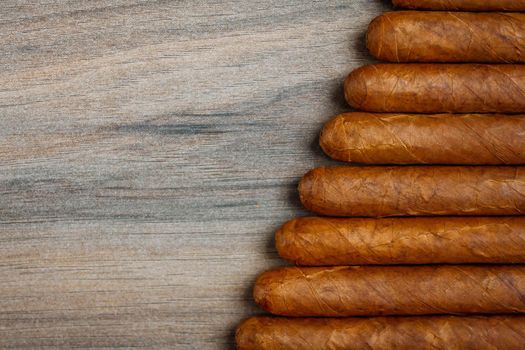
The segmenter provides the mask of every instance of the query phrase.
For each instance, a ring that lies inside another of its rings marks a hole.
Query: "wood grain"
[[[340,1],[241,1],[41,0],[37,1],[3,0],[0,9],[0,348],[135,348],[231,349],[234,328],[242,319],[259,312],[249,297],[255,276],[267,268],[282,264],[273,247],[273,232],[283,221],[306,213],[299,204],[296,188],[299,177],[311,168],[329,163],[317,146],[317,136],[323,122],[346,109],[342,94],[342,82],[348,71],[369,61],[362,41],[368,22],[388,6],[384,2],[364,0]]]

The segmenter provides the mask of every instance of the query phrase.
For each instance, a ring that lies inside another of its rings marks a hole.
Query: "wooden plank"
[[[250,299],[251,286],[258,273],[281,263],[273,247],[273,232],[284,220],[307,213],[299,205],[296,188],[299,177],[311,167],[330,163],[317,147],[317,135],[324,121],[347,108],[342,97],[342,79],[352,69],[369,61],[362,41],[368,22],[388,6],[382,1],[357,0],[349,1],[239,1],[45,0],[35,1],[3,0],[0,9],[0,348],[124,348],[231,349],[234,327],[244,318],[259,312]]]

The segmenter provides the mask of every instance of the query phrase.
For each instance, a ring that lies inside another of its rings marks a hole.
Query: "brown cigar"
[[[510,313],[525,313],[525,265],[468,265],[426,266],[368,266],[323,268],[319,267],[290,267],[271,270],[260,275],[255,284],[254,293],[255,302],[265,310],[276,315],[296,317],[330,316],[335,317],[389,315],[471,314]]]
[[[444,10],[475,11],[525,11],[525,0],[393,0],[393,4],[398,7],[410,9]]]
[[[325,125],[320,138],[320,144],[325,153],[335,159],[348,162],[376,164],[525,164],[525,115],[483,115],[475,114],[459,115],[441,114],[435,115],[393,114],[378,114],[357,112],[343,114],[335,117]]]
[[[340,350],[415,350],[521,350],[525,348],[525,316],[480,316],[460,317],[454,316],[347,318],[336,319],[326,318],[305,318],[253,317],[242,322],[236,332],[237,350],[317,350],[321,349]]]
[[[367,38],[367,47],[372,55],[381,60],[391,62],[466,62],[521,63],[525,62],[525,14],[517,13],[489,13],[435,12],[402,11],[385,13],[372,21],[368,29]]]
[[[525,211],[525,167],[507,167],[488,166],[482,167],[462,166],[399,166],[397,167],[344,167],[316,168],[304,175],[299,184],[300,199],[307,209],[324,215],[335,216],[367,216],[372,217],[395,216],[452,216],[467,215],[471,216],[498,215],[523,215]]]
[[[452,264],[475,263],[525,263],[525,217],[433,217],[376,219],[358,218],[345,219],[321,217],[302,217],[287,222],[276,233],[276,246],[280,256],[290,262],[298,265],[313,266],[348,265],[362,265],[375,264],[379,265],[402,264],[429,264],[448,263]]]
[[[525,65],[444,64],[376,64],[365,66],[353,71],[345,81],[345,94],[347,102],[355,109],[372,112],[439,113],[443,112],[460,113],[525,113]]]

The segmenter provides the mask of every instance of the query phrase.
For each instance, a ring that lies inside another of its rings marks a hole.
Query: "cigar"
[[[367,46],[371,54],[379,60],[391,62],[452,62],[521,63],[525,62],[525,14],[517,13],[422,12],[409,11],[389,12],[374,19],[369,26],[367,36]]]
[[[415,350],[522,350],[525,346],[525,317],[514,315],[506,316],[476,316],[462,317],[454,316],[343,318],[339,319],[321,318],[304,318],[253,317],[243,321],[236,331],[237,350],[317,350],[321,349],[340,350]]]
[[[299,192],[301,201],[306,208],[319,214],[331,216],[355,216],[374,217],[397,216],[462,216],[523,215],[525,211],[525,167],[509,166],[487,166],[483,167],[463,166],[391,166],[387,167],[323,167],[314,169],[304,175],[299,184]]]
[[[384,114],[355,112],[342,114],[335,117],[324,126],[320,139],[320,144],[325,153],[334,159],[347,162],[373,164],[469,164],[474,165],[525,164],[525,115],[491,115],[470,114],[460,115],[440,114],[436,115],[414,114]]]
[[[260,275],[255,284],[254,293],[255,302],[265,310],[275,315],[295,317],[337,317],[360,316],[400,315],[525,313],[525,265],[440,265],[436,266],[424,265],[420,266],[362,266],[350,267],[344,266],[327,268],[317,267],[287,267],[268,271]]]
[[[347,101],[354,109],[371,112],[443,113],[441,112],[460,113],[525,113],[525,65],[456,64],[376,64],[364,66],[350,73],[345,82],[344,88]]]
[[[525,0],[393,0],[394,5],[401,8],[412,9],[442,10],[473,11],[525,11]]]
[[[372,219],[368,218],[352,218],[348,219],[321,217],[302,217],[287,222],[277,231],[275,238],[277,251],[282,258],[296,265],[312,266],[362,265],[423,264],[508,263],[525,263],[525,217],[429,217]]]

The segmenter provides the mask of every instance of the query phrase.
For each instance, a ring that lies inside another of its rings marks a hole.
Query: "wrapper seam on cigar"
[[[525,115],[461,114],[456,115],[446,114],[429,115],[425,114],[387,114],[354,112],[338,115],[325,124],[320,137],[320,145],[326,154],[334,159],[349,162],[368,164],[439,164],[478,165],[525,164]]]
[[[525,263],[525,217],[429,217],[372,219],[368,218],[352,218],[346,219],[322,217],[302,217],[287,222],[277,232],[275,238],[277,251],[282,258],[294,264],[306,266],[370,265],[421,264],[513,263]]]
[[[307,209],[320,214],[330,216],[351,216],[374,217],[399,216],[474,216],[523,215],[525,211],[525,167],[517,166],[404,166],[368,167],[338,167],[316,168],[304,175],[299,184],[300,200]]]
[[[374,64],[361,67],[351,72],[345,80],[344,89],[347,102],[354,108],[358,110],[371,112],[442,113],[525,113],[525,65],[513,64]]]
[[[377,17],[370,23],[367,34],[367,46],[371,54],[378,59],[390,62],[474,62],[497,63],[525,63],[525,14],[519,13],[486,13],[448,12],[401,11],[399,12],[389,12]]]
[[[236,330],[236,342],[238,350],[317,350],[321,349],[342,350],[360,350],[364,349],[375,350],[434,350],[438,349],[447,350],[523,350],[525,335],[525,317],[508,315],[487,317],[481,316],[458,317],[454,316],[410,317],[341,318],[337,319],[308,318],[304,319],[273,317],[253,317],[244,321]]]
[[[525,313],[525,265],[446,265],[426,266],[367,266],[322,268],[318,267],[288,267],[267,271],[260,275],[255,284],[254,297],[257,304],[270,313],[277,315],[295,317],[332,317],[398,315],[467,314],[500,314]]]
[[[401,8],[414,9],[438,10],[481,11],[525,11],[525,0],[393,0],[394,5]]]

